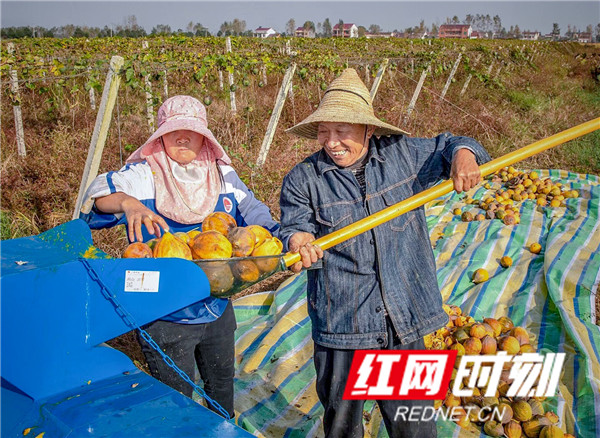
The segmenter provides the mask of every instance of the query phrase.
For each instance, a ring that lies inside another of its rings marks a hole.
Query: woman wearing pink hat
[[[205,107],[196,99],[190,96],[174,96],[164,102],[158,112],[158,129],[145,143],[128,158],[126,166],[117,172],[108,172],[97,177],[86,191],[80,217],[92,228],[103,228],[126,224],[130,241],[146,241],[161,235],[162,230],[174,232],[196,230],[209,214],[216,211],[226,212],[235,218],[239,227],[254,224],[261,225],[277,236],[280,224],[273,220],[267,206],[255,198],[230,165],[231,161],[208,127]],[[236,324],[232,306],[229,300],[210,297],[148,325],[146,329],[162,349],[187,374],[193,377],[196,364],[198,368],[207,394],[233,416],[234,336]],[[153,348],[139,338],[152,375],[190,398],[193,390],[162,358]]]

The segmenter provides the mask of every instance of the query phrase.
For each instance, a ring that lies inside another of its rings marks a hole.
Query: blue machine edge
[[[119,314],[122,310],[103,295],[103,289],[107,289],[140,326],[209,296],[210,287],[202,270],[189,261],[178,259],[110,259],[107,255],[93,247],[91,232],[84,221],[74,220],[39,235],[1,242],[2,269],[0,280],[2,288],[1,301],[2,370],[1,391],[1,436],[22,437],[25,429],[30,428],[31,437],[44,432],[44,437],[118,437],[123,436],[164,437],[173,436],[236,437],[252,435],[197,403],[137,369],[125,354],[107,346],[104,342],[132,329]],[[123,291],[126,270],[160,273],[159,289],[150,293]],[[28,327],[22,330],[24,320]]]

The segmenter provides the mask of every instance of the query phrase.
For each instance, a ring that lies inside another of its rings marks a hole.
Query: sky
[[[333,25],[341,19],[346,23],[354,23],[368,27],[372,24],[378,24],[383,31],[400,30],[418,25],[422,19],[429,28],[432,23],[443,24],[448,17],[458,16],[461,21],[468,14],[480,14],[499,15],[506,30],[512,25],[518,25],[521,30],[537,30],[544,34],[552,32],[552,23],[558,23],[562,33],[566,32],[568,24],[584,31],[590,23],[594,28],[600,21],[600,1],[493,1],[489,0],[469,1],[414,1],[400,0],[378,1],[331,1],[319,2],[299,0],[256,1],[175,1],[167,2],[146,0],[134,1],[94,1],[80,0],[76,2],[53,1],[1,0],[0,5],[0,21],[2,27],[21,26],[40,26],[48,28],[70,24],[81,26],[98,27],[124,25],[126,16],[135,15],[138,23],[149,33],[156,24],[169,25],[173,30],[185,29],[190,21],[204,25],[215,34],[224,21],[231,21],[235,18],[246,21],[247,29],[254,29],[260,26],[273,28],[279,32],[285,32],[287,21],[292,17],[299,27],[308,19],[316,24],[328,18]]]

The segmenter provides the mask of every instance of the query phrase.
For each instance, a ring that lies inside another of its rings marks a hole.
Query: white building
[[[259,38],[265,38],[276,35],[277,33],[273,28],[269,27],[269,28],[264,27],[260,27],[254,30],[253,36]]]
[[[540,33],[536,31],[535,32],[527,31],[523,31],[521,39],[524,40],[537,41],[540,37]]]

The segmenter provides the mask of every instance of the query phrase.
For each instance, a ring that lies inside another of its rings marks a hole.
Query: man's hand
[[[479,167],[476,161],[475,156],[469,149],[463,148],[456,151],[452,163],[450,175],[454,183],[454,188],[458,193],[469,190],[478,184],[481,180],[481,175]]]
[[[302,267],[307,268],[309,267],[319,259],[323,258],[323,250],[317,245],[311,243],[316,239],[312,234],[304,232],[297,232],[290,237],[289,244],[289,248],[291,252],[299,252],[301,257],[301,261],[295,263],[290,268],[293,272],[297,273],[301,271]]]

